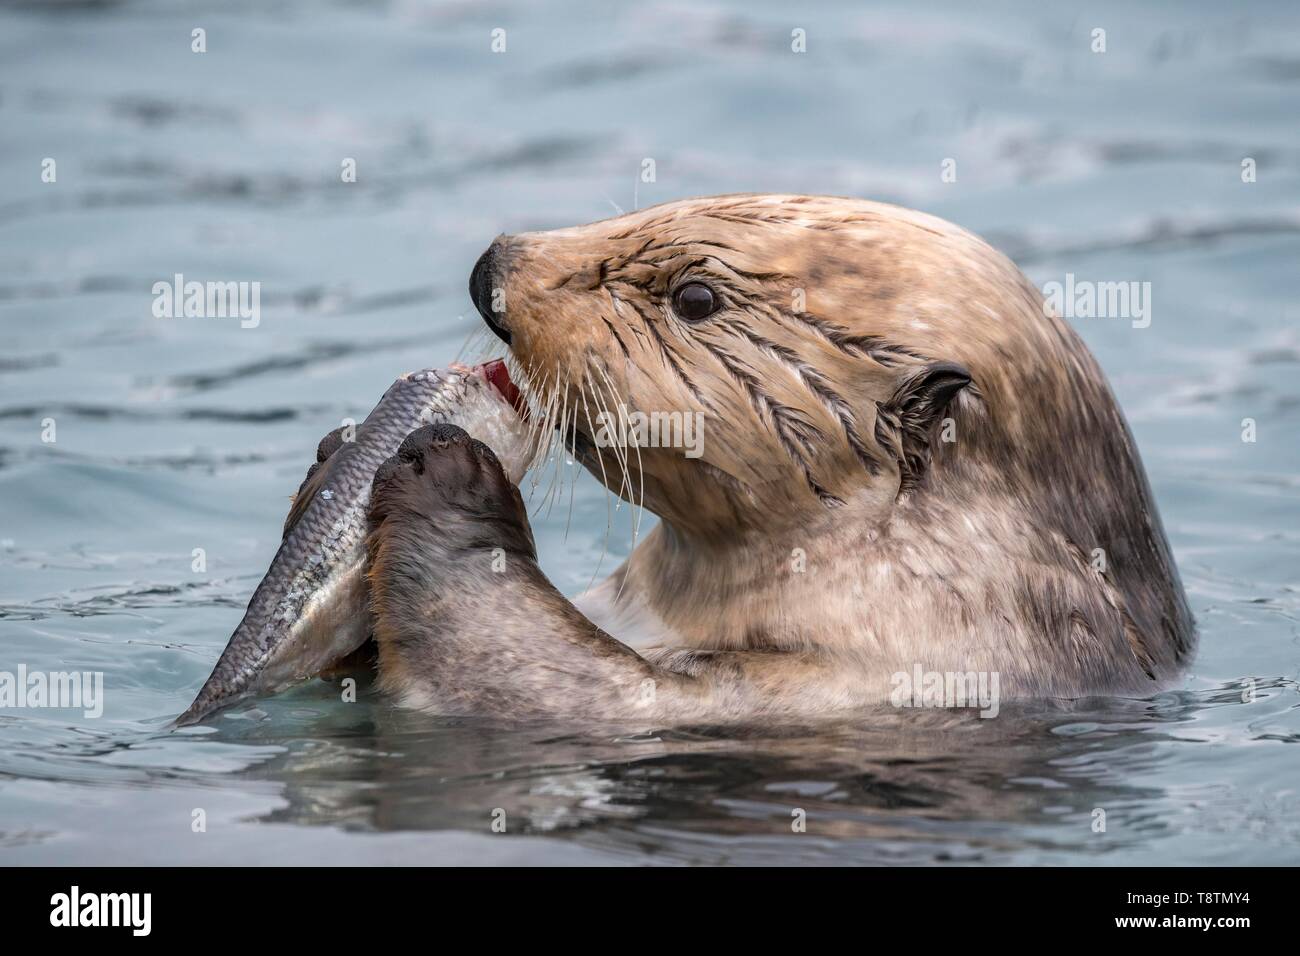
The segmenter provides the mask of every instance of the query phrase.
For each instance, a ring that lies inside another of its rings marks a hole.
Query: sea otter
[[[415,431],[374,477],[370,515],[369,574],[381,686],[405,704],[434,713],[717,722],[822,716],[889,701],[900,673],[994,674],[1003,698],[1151,694],[1167,684],[1193,652],[1194,626],[1132,436],[1095,360],[1013,263],[972,234],[930,215],[856,198],[745,194],[676,201],[580,227],[497,237],[473,269],[470,292],[487,325],[507,343],[535,421],[554,431],[598,480],[661,519],[617,572],[574,605],[540,571],[523,501],[487,446],[453,426]],[[670,447],[618,447],[598,440],[598,416],[616,410],[700,414],[705,427],[697,458]]]

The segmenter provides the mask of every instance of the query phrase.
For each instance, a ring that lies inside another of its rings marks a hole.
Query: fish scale
[[[471,369],[426,369],[404,375],[390,386],[371,413],[356,428],[354,440],[343,442],[307,476],[291,509],[283,541],[212,673],[177,725],[193,724],[253,693],[269,693],[313,676],[362,645],[369,635],[369,616],[364,571],[369,495],[374,474],[412,431],[425,424],[454,423],[493,448],[512,482],[519,483],[526,466],[527,426],[491,379],[504,375],[504,366],[493,363]]]

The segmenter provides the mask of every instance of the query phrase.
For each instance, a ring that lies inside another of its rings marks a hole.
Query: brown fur
[[[384,681],[428,709],[446,711],[431,665],[418,663],[438,630],[467,625],[480,640],[451,710],[490,711],[525,684],[536,712],[641,713],[661,719],[822,713],[889,698],[891,674],[912,669],[997,671],[1003,697],[1152,693],[1176,673],[1194,647],[1193,626],[1133,441],[1104,378],[1083,343],[1059,318],[1044,315],[1041,297],[1010,261],[970,234],[930,216],[871,202],[823,197],[739,195],[679,201],[591,225],[498,239],[492,282],[505,293],[505,312],[497,316],[535,402],[566,409],[565,433],[594,475],[662,520],[617,573],[581,603],[594,625],[555,592],[529,557],[511,585],[424,562],[411,573],[417,589],[394,599],[383,560],[371,571],[383,637],[400,631],[416,651]],[[690,459],[674,448],[596,449],[594,409],[622,403],[630,410],[702,412],[705,424],[702,458]],[[675,316],[671,293],[686,281],[706,281],[724,303],[716,314],[691,324]],[[653,633],[663,644],[637,657],[595,625],[624,638]],[[658,689],[652,708],[627,703],[648,674]],[[432,608],[417,593],[439,575],[447,604]],[[409,510],[412,528],[439,520],[433,502]],[[466,618],[469,608],[502,621],[492,636]],[[533,641],[532,621],[547,622],[548,639]],[[1092,568],[1094,548],[1105,552],[1106,571]],[[392,540],[414,532],[388,521]],[[955,441],[940,440],[946,417]]]

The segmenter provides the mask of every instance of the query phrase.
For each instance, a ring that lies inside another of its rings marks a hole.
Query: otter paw
[[[536,556],[523,498],[507,477],[496,455],[488,446],[454,425],[436,424],[421,427],[406,437],[396,454],[380,465],[372,483],[369,516],[371,530],[395,523],[405,526],[420,524],[442,544],[464,549],[502,547]]]

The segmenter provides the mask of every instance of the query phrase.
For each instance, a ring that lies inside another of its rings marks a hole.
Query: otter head
[[[1132,439],[1103,376],[1085,347],[1009,260],[966,231],[930,216],[878,203],[829,197],[738,195],[672,202],[591,225],[498,238],[473,271],[472,293],[488,324],[510,345],[539,419],[559,428],[590,470],[617,494],[643,503],[662,518],[661,532],[642,544],[643,561],[627,563],[653,608],[679,632],[716,646],[750,646],[758,632],[776,646],[805,647],[834,633],[857,635],[867,614],[884,631],[907,631],[916,612],[932,639],[961,650],[969,633],[1061,634],[1063,653],[1083,653],[1109,640],[1129,643],[1150,674],[1190,648],[1191,621]],[[792,545],[819,549],[827,573],[807,583],[784,567]],[[1169,639],[1146,648],[1143,637],[1162,633]]]
[[[643,503],[681,533],[710,536],[824,520],[885,521],[900,501],[919,495],[961,446],[963,454],[1022,458],[1033,468],[1033,450],[1011,454],[1022,410],[1033,410],[1036,392],[1060,391],[1061,330],[1046,320],[1032,290],[1011,263],[971,235],[935,218],[878,203],[826,197],[739,195],[677,201],[589,225],[497,238],[479,261],[471,277],[471,293],[488,326],[508,343],[537,411],[573,445],[586,467],[617,494]],[[1019,389],[1000,422],[984,405]]]

